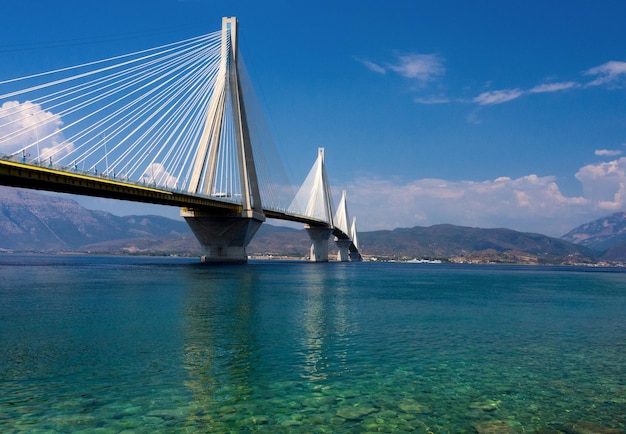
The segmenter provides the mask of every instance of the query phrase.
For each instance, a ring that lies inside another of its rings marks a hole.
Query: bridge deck
[[[4,185],[34,189],[123,200],[182,207],[196,207],[216,211],[221,210],[233,212],[242,212],[241,205],[188,194],[181,192],[173,192],[138,184],[129,183],[109,178],[69,172],[47,167],[39,166],[0,159],[0,184]]]
[[[203,196],[192,195],[184,192],[170,191],[139,184],[132,183],[104,177],[64,171],[54,168],[23,163],[0,158],[0,185],[98,197],[123,200],[162,205],[191,208],[214,212],[239,213],[243,211],[241,204],[233,203]],[[327,226],[326,223],[312,218],[264,208],[264,213],[267,218],[289,221],[316,226]],[[347,238],[346,234],[336,229],[332,233],[340,238]]]

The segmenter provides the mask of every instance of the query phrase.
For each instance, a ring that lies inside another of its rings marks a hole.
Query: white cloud
[[[548,83],[535,86],[529,90],[525,90],[517,88],[513,89],[507,89],[483,92],[472,100],[472,101],[481,105],[491,105],[500,104],[514,100],[528,93],[538,94],[539,93],[547,93],[561,91],[575,88],[581,86],[577,83],[569,80],[568,82]]]
[[[589,83],[587,84],[590,86],[605,85],[619,85],[626,76],[626,62],[616,61],[610,61],[603,64],[585,71],[585,75],[596,76],[597,78]]]
[[[408,54],[396,54],[396,58],[394,62],[390,62],[383,65],[364,59],[356,59],[371,71],[381,74],[385,74],[389,71],[394,72],[406,78],[415,79],[423,83],[433,80],[445,73],[445,69],[441,58],[434,54],[406,53]]]
[[[563,91],[581,87],[581,83],[574,81],[562,81],[564,82],[546,83],[537,85],[527,90],[517,88],[513,89],[507,89],[483,92],[472,100],[480,105],[490,105],[499,104],[517,99],[525,94],[534,94],[549,93]],[[626,84],[626,62],[610,61],[602,65],[590,69],[584,72],[585,75],[596,76],[594,80],[585,85],[590,86],[606,85],[612,87],[619,87]]]
[[[0,108],[0,153],[5,154],[19,153],[23,148],[25,154],[33,158],[39,157],[44,160],[50,157],[57,158],[73,149],[71,144],[60,145],[63,141],[63,137],[60,131],[63,123],[59,115],[43,110],[40,105],[27,101],[23,103],[16,101],[6,101]]]
[[[425,98],[417,97],[413,99],[416,103],[428,105],[437,104],[444,104],[449,102],[448,98],[442,97],[431,97]]]
[[[595,164],[586,165],[577,172],[575,176],[583,184],[583,193],[594,205],[597,208],[608,211],[612,211],[622,209],[626,206],[626,157],[622,157],[617,160]]]
[[[488,105],[499,104],[513,100],[523,95],[525,93],[520,89],[507,89],[503,90],[490,91],[482,93],[472,100],[480,105]]]
[[[603,149],[599,149],[594,152],[596,156],[617,156],[622,154],[622,150],[611,150]]]
[[[407,54],[400,54],[396,55],[396,63],[387,64],[387,69],[391,70],[406,78],[416,79],[422,82],[426,82],[436,78],[443,74],[445,70],[441,59],[436,54],[425,54],[409,53]]]
[[[444,223],[475,227],[505,227],[521,231],[535,232],[558,237],[581,224],[626,208],[626,156],[614,161],[587,165],[579,169],[575,176],[581,182],[583,194],[579,196],[563,195],[554,176],[540,176],[533,174],[516,178],[503,176],[492,180],[478,181],[454,181],[439,179],[421,179],[405,182],[393,179],[375,179],[361,178],[347,186],[350,214],[358,217],[360,230],[367,231],[400,227],[427,226]]]
[[[366,60],[360,59],[360,62],[364,65],[370,70],[377,73],[382,74],[386,74],[386,69],[381,66],[373,62]]]
[[[560,91],[577,87],[581,86],[577,83],[572,81],[555,83],[550,83],[542,84],[534,87],[529,91],[532,93],[544,93]]]
[[[609,87],[621,87],[626,85],[626,62],[618,61],[610,61],[596,67],[588,69],[583,74],[596,77],[586,85],[576,81],[567,81],[539,84],[528,89],[517,88],[486,91],[475,97],[471,101],[483,106],[500,104],[514,100],[526,94],[537,94],[559,92],[582,87],[605,85]],[[396,54],[395,62],[381,64],[363,59],[356,59],[370,70],[379,74],[385,74],[391,71],[407,78],[414,79],[422,86],[429,82],[439,78],[446,72],[442,59],[437,54],[427,54],[409,53],[407,54]],[[422,104],[434,104],[449,103],[452,99],[443,97],[439,98],[431,97],[415,97],[414,102]],[[462,101],[456,97],[455,101]]]
[[[177,182],[177,178],[171,175],[165,168],[161,163],[153,163],[148,166],[141,178],[141,182],[142,181],[149,185],[153,185],[154,184],[161,187],[166,187],[171,189],[178,188]]]

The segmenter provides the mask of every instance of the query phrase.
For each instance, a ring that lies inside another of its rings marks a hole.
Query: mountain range
[[[171,248],[173,243],[182,243],[186,240],[195,240],[184,221],[179,221],[157,216],[132,216],[120,217],[104,211],[94,211],[86,209],[73,200],[17,188],[1,187],[0,192],[0,232],[2,236],[0,243],[0,249],[18,251],[62,252],[69,251],[90,251],[90,246],[94,246],[95,251],[106,251],[105,245],[113,243],[117,246],[119,240],[131,240],[126,247],[130,253],[134,242],[143,248],[151,247],[157,251],[162,244],[167,244],[167,249]]]
[[[117,254],[170,254],[196,256],[203,254],[199,244],[184,221],[157,216],[117,216],[108,212],[88,210],[70,198],[10,187],[0,187],[0,251],[25,252],[83,252]],[[392,230],[361,232],[359,236],[362,254],[381,259],[400,259],[425,258],[467,262],[556,263],[590,263],[600,261],[626,261],[626,213],[617,213],[574,229],[561,238],[554,238],[539,234],[518,232],[510,229],[493,229],[473,228],[443,224],[427,227],[400,228]],[[267,224],[262,226],[248,247],[249,254],[300,257],[306,257],[311,243],[305,230]]]
[[[613,214],[579,226],[566,234],[562,238],[567,241],[591,248],[602,252],[600,258],[611,261],[622,261],[626,260],[626,212],[617,212]]]

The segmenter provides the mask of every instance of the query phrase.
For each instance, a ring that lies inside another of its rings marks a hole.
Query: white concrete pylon
[[[353,217],[352,223],[350,231],[350,237],[354,246],[356,250],[359,250],[359,246],[357,230],[356,221],[356,217]]]
[[[252,151],[245,104],[241,90],[238,66],[237,21],[235,17],[224,17],[222,21],[222,31],[221,60],[214,91],[210,101],[204,128],[195,158],[189,189],[189,193],[211,195],[214,186],[217,169],[217,162],[223,138],[223,124],[232,124],[237,164],[242,210],[232,213],[216,212],[190,208],[182,208],[181,213],[204,249],[203,262],[217,263],[230,262],[247,262],[246,247],[265,219]]]
[[[321,222],[325,223],[332,227],[333,225],[333,212],[330,191],[324,161],[324,148],[318,148],[318,156],[313,166],[289,207],[291,213],[313,218],[317,219]]]
[[[239,186],[244,215],[250,217],[254,211],[260,215],[263,211],[255,166],[252,153],[246,110],[240,84],[238,65],[237,19],[233,17],[222,17],[221,61],[215,80],[215,87],[209,103],[205,123],[196,154],[188,191],[195,194],[212,195],[217,171],[219,153],[224,145],[223,125],[233,125],[238,173],[238,178],[236,182]],[[231,176],[237,176],[235,172]]]
[[[346,195],[346,190],[343,190],[340,202],[335,215],[334,222],[334,226],[339,229],[348,236],[350,236],[350,231],[349,224],[350,224],[347,206]]]
[[[313,225],[307,224],[305,227],[312,241],[312,245],[310,251],[310,260],[314,262],[328,262],[328,241],[333,230],[333,212],[330,191],[324,161],[324,148],[318,148],[318,156],[313,166],[289,207],[289,213],[319,220],[320,225]]]
[[[349,249],[349,260],[352,262],[361,262],[363,259],[360,253],[360,248],[358,238],[356,221],[356,217],[354,217],[352,223],[350,233],[350,237],[352,241],[352,244]]]
[[[338,249],[338,261],[345,262],[349,260],[349,249],[352,244],[350,237],[349,224],[349,220],[346,197],[346,190],[342,190],[342,195],[334,220],[335,228],[342,232],[344,236],[335,236],[335,243]]]

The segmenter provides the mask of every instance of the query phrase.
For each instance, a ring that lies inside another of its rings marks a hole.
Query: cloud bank
[[[626,156],[616,160],[587,165],[579,169],[575,176],[582,186],[582,196],[567,196],[563,195],[554,176],[538,176],[533,174],[513,179],[505,176],[486,181],[451,181],[440,179],[421,179],[405,182],[393,179],[361,178],[346,186],[351,215],[358,216],[360,230],[366,231],[430,225],[447,223],[464,226],[489,228],[505,227],[520,231],[540,233],[558,237],[581,224],[626,208]]]

